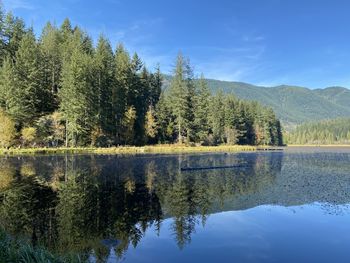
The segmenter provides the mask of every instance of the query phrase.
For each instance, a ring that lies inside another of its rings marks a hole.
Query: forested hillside
[[[286,134],[285,139],[288,144],[350,144],[350,119],[344,118],[338,118],[340,119],[327,120],[318,122],[314,122],[298,126],[295,131]]]
[[[177,58],[173,76],[166,90],[162,91],[162,75],[159,68],[148,70],[137,53],[130,55],[122,44],[118,44],[115,51],[107,38],[101,36],[95,46],[89,35],[66,19],[59,27],[49,23],[44,27],[40,36],[36,38],[32,28],[26,27],[23,20],[8,13],[0,11],[0,110],[0,147],[23,146],[85,146],[140,145],[158,143],[197,143],[214,145],[223,143],[232,144],[278,145],[282,144],[281,126],[272,109],[253,102],[242,101],[232,95],[228,96],[219,91],[212,94],[203,76],[200,81],[195,81],[190,63],[180,53]]]
[[[263,105],[270,107],[274,110],[278,118],[280,118],[285,129],[290,130],[294,128],[299,124],[310,121],[329,119],[340,117],[346,117],[350,116],[350,90],[342,87],[331,87],[323,89],[317,89],[313,90],[306,88],[286,85],[274,87],[262,87],[240,82],[223,81],[208,79],[207,81],[211,92],[215,93],[219,90],[223,90],[224,94],[233,94],[241,99],[257,101]]]

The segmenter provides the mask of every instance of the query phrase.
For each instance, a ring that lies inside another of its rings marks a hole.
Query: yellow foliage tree
[[[23,128],[21,132],[22,136],[22,139],[25,145],[29,145],[34,143],[36,136],[36,128],[32,127],[25,127],[27,128]]]
[[[151,106],[147,112],[146,117],[146,121],[145,125],[146,135],[150,138],[152,139],[156,137],[157,133],[157,123],[155,118],[154,115],[153,108],[152,110]]]
[[[126,111],[123,119],[124,137],[123,135],[126,144],[130,144],[129,145],[133,143],[134,135],[134,126],[136,118],[136,111],[134,107],[132,106],[133,107],[129,107],[127,111]]]
[[[10,147],[13,143],[15,138],[16,133],[15,124],[14,122],[6,113],[1,110],[0,111],[0,147],[6,148]]]

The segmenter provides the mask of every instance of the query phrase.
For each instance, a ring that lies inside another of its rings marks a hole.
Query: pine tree
[[[160,95],[160,97],[155,110],[156,121],[158,125],[157,136],[158,134],[158,140],[163,143],[172,143],[175,131],[175,116],[173,116],[172,111],[168,97],[164,94],[164,90]]]
[[[59,35],[61,40],[60,43],[60,50],[62,63],[66,62],[64,61],[69,61],[71,56],[72,51],[77,44],[77,43],[73,41],[73,34],[74,32],[71,25],[70,21],[66,18],[63,22],[59,29]]]
[[[232,145],[237,143],[242,135],[242,131],[245,128],[241,127],[240,118],[240,114],[238,106],[239,102],[234,96],[230,94],[224,100],[224,107],[225,115],[224,113],[225,119],[224,140],[227,144],[231,144]]]
[[[43,86],[44,85],[51,94],[53,101],[52,106],[48,107],[51,111],[58,109],[57,93],[60,88],[62,64],[63,63],[62,50],[61,46],[62,40],[60,33],[58,29],[51,25],[51,23],[47,23],[42,32],[40,39],[40,48],[42,53],[43,59],[43,65],[45,77]]]
[[[65,40],[70,38],[73,33],[73,31],[71,23],[69,19],[67,18],[65,18],[60,28],[60,32],[62,36],[62,40]]]
[[[184,124],[186,132],[187,140],[187,142],[191,142],[195,141],[196,132],[195,119],[195,108],[196,86],[194,82],[193,70],[190,64],[189,60],[187,60],[185,64],[185,70],[186,96],[185,113]]]
[[[0,104],[2,109],[18,123],[25,119],[26,119],[28,110],[22,95],[22,90],[18,88],[18,83],[14,71],[14,67],[13,63],[11,59],[7,58],[4,62],[1,68],[0,75]]]
[[[225,113],[224,100],[224,96],[222,90],[219,90],[215,96],[212,99],[210,107],[209,119],[213,137],[213,143],[215,144],[219,144],[224,142],[225,122]]]
[[[177,56],[176,66],[173,78],[171,82],[169,94],[170,99],[172,103],[171,104],[173,114],[175,117],[175,121],[177,126],[178,138],[178,142],[182,144],[182,138],[184,134],[184,122],[186,111],[185,104],[186,106],[186,84],[184,80],[185,76],[184,67],[184,59],[181,53]]]
[[[128,105],[134,106],[136,111],[136,119],[134,128],[135,132],[135,139],[134,143],[137,145],[141,145],[145,143],[146,138],[145,133],[145,118],[148,107],[150,89],[149,74],[147,70],[144,66],[138,55],[135,53],[132,59],[131,64],[131,85],[128,94]]]
[[[174,76],[171,82],[169,93],[173,115],[175,116],[175,122],[177,127],[178,139],[177,137],[179,143],[182,143],[184,136],[188,142],[192,140],[194,136],[194,129],[193,125],[194,119],[194,108],[195,86],[193,80],[193,74],[189,62],[185,60],[185,59],[180,52],[177,58],[176,66],[174,72]]]
[[[150,75],[150,87],[149,102],[148,104],[154,107],[155,107],[159,100],[162,88],[162,74],[161,74],[159,65],[157,65],[155,73],[151,74]]]
[[[6,49],[5,51],[6,46],[5,37],[5,13],[1,4],[0,5],[0,66],[1,66],[5,58],[6,54]]]
[[[1,103],[6,112],[16,121],[17,125],[22,126],[23,124],[28,125],[38,116],[42,113],[46,111],[46,104],[50,105],[50,98],[42,84],[43,80],[43,72],[41,62],[41,57],[40,52],[34,37],[33,33],[30,32],[25,35],[21,41],[15,57],[15,63],[13,63],[9,57],[3,64],[1,78],[1,88],[2,92],[1,97]]]
[[[39,115],[43,112],[51,112],[52,108],[50,107],[52,104],[52,96],[51,89],[44,86],[44,73],[42,61],[43,61],[41,53],[37,43],[35,39],[34,33],[30,31],[30,32],[25,35],[21,41],[20,45],[16,54],[15,73],[19,83],[21,89],[25,91],[27,97],[26,98],[28,105],[32,110],[32,118]]]
[[[62,87],[58,94],[61,102],[60,106],[60,110],[66,122],[66,145],[85,145],[91,141],[89,137],[92,129],[96,123],[96,109],[95,101],[96,91],[93,85],[92,77],[93,75],[93,62],[91,57],[87,54],[83,52],[80,46],[77,46],[73,51],[70,61],[63,64],[62,77]]]
[[[128,86],[127,93],[127,104],[129,105],[133,105],[136,109],[137,111],[137,104],[139,103],[139,99],[141,99],[142,93],[142,88],[141,80],[139,74],[143,66],[143,64],[137,53],[134,53],[134,54],[132,58],[130,66],[131,70],[130,74],[130,85]]]
[[[5,48],[4,53],[5,51],[5,57],[9,56],[14,62],[15,60],[15,56],[18,49],[20,45],[22,39],[27,32],[25,25],[23,20],[17,17],[14,17],[12,13],[7,13],[6,17],[5,17],[3,33],[3,37],[5,44]]]
[[[201,141],[205,141],[207,139],[210,130],[208,117],[208,113],[210,109],[210,91],[207,84],[206,80],[204,78],[203,73],[198,83],[198,93],[196,97],[195,119],[194,123],[197,130],[197,136],[200,142]]]
[[[114,88],[112,92],[113,112],[115,113],[116,135],[117,143],[121,143],[123,141],[122,134],[122,121],[127,108],[127,96],[130,85],[131,68],[129,55],[122,44],[119,44],[116,50],[115,55],[115,84]]]
[[[94,63],[96,70],[95,75],[96,73],[97,102],[96,102],[98,110],[97,119],[98,117],[98,124],[101,129],[103,134],[110,136],[115,136],[115,121],[114,123],[115,114],[113,110],[112,92],[115,84],[114,77],[114,57],[112,49],[107,39],[100,35],[97,46],[94,58]]]

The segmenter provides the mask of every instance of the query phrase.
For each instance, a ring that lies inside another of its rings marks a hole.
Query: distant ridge
[[[272,107],[286,128],[291,128],[301,123],[318,120],[329,119],[340,117],[350,117],[350,90],[343,87],[330,87],[323,89],[312,89],[296,86],[283,85],[272,87],[263,87],[241,82],[223,81],[211,79],[207,79],[208,84],[212,92],[214,93],[221,89],[226,93],[232,93],[239,98],[249,100],[257,101],[264,105]],[[169,85],[171,77],[165,76],[164,84],[165,88]]]

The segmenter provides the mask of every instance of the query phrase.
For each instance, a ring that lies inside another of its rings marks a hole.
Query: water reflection
[[[326,213],[339,214],[338,204],[349,204],[350,166],[349,153],[311,153],[289,153],[275,152],[269,153],[216,154],[188,155],[123,157],[95,155],[24,157],[14,157],[0,160],[0,223],[11,233],[29,237],[33,243],[39,243],[62,252],[72,251],[81,253],[86,258],[93,258],[98,262],[103,262],[109,257],[123,258],[129,247],[137,247],[143,237],[150,231],[158,235],[163,231],[170,231],[179,248],[183,249],[191,240],[198,227],[204,227],[210,214],[224,211],[243,210],[265,204],[274,204],[290,206],[321,202]],[[224,167],[236,164],[236,168],[181,171],[182,167]]]

